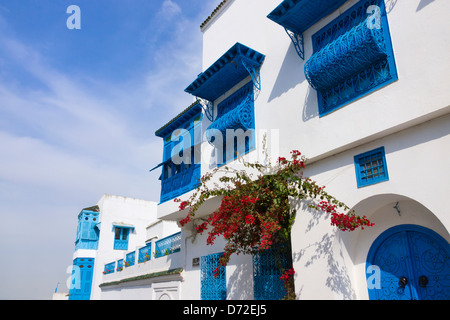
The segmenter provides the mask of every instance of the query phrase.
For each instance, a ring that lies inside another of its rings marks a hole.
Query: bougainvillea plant
[[[220,273],[220,268],[226,266],[232,254],[252,254],[275,247],[280,248],[285,248],[291,256],[290,235],[296,214],[296,209],[291,206],[289,199],[295,199],[307,202],[309,207],[327,214],[331,217],[331,224],[343,231],[352,231],[360,227],[374,226],[367,218],[358,216],[344,204],[325,191],[325,187],[320,186],[309,178],[302,175],[306,164],[306,158],[297,150],[293,150],[290,159],[280,157],[275,166],[243,162],[245,170],[238,170],[223,166],[212,171],[201,178],[200,185],[189,199],[185,201],[175,199],[179,204],[180,210],[188,210],[186,217],[179,222],[182,227],[195,219],[195,214],[203,203],[210,198],[222,196],[222,200],[219,208],[210,214],[207,219],[195,224],[195,230],[199,233],[208,232],[207,244],[211,246],[218,237],[222,236],[226,241],[223,255],[216,270],[216,275]],[[295,272],[291,264],[290,268],[280,270],[288,297],[295,297],[293,285],[293,276]],[[212,187],[211,178],[222,171],[217,183]],[[279,254],[287,254],[277,249]]]

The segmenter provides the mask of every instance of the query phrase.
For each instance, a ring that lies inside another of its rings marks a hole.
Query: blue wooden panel
[[[95,258],[79,258],[74,260],[73,264],[73,268],[71,282],[71,287],[69,293],[69,300],[90,300],[91,291],[93,274]]]
[[[200,266],[201,264],[201,275],[200,279],[201,283],[201,300],[226,300],[226,267],[221,268],[219,276],[216,279],[214,276],[214,272],[219,264],[219,260],[223,255],[223,253],[219,253],[201,257]]]
[[[298,0],[294,1],[290,0],[285,0],[268,15],[268,18],[290,30],[301,34],[318,21],[324,17],[330,14],[337,9],[348,0]]]
[[[415,284],[415,288],[420,299],[425,300],[450,300],[450,263],[449,256],[450,254],[449,245],[441,238],[428,232],[427,233],[414,231],[408,231],[408,241],[413,264],[413,269],[412,280]],[[426,277],[426,281],[420,284],[421,277]]]
[[[375,266],[380,269],[379,285],[376,287],[376,279],[371,279],[369,288],[369,298],[375,300],[395,300],[399,299],[406,300],[426,299],[433,300],[450,300],[450,244],[434,232],[424,227],[413,225],[401,225],[388,230],[378,237],[369,251],[366,267]],[[399,281],[404,277],[408,283],[403,287]]]

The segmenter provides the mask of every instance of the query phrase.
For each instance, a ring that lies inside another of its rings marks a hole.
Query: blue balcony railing
[[[115,268],[116,262],[113,262],[105,265],[103,274],[108,274],[113,273],[115,272]]]
[[[126,256],[125,262],[125,266],[128,267],[133,266],[135,263],[135,258],[136,252],[134,251],[129,253]]]
[[[174,175],[162,181],[161,188],[161,203],[172,199],[190,191],[198,187],[200,182],[201,174],[201,167],[198,163],[190,167],[189,169],[185,169],[181,172]]]
[[[155,257],[157,258],[177,252],[181,250],[181,232],[180,232],[160,240],[155,243]]]
[[[139,249],[138,259],[138,263],[142,263],[150,260],[151,258],[151,248],[152,250],[151,242],[144,247]]]

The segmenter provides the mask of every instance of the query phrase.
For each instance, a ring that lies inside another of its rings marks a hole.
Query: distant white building
[[[157,219],[176,222],[186,217],[186,211],[180,211],[173,198],[187,199],[198,185],[200,176],[223,164],[237,166],[237,158],[263,159],[261,144],[263,134],[267,133],[273,157],[289,155],[290,150],[298,149],[309,158],[305,174],[327,188],[328,192],[375,223],[374,227],[346,234],[332,227],[329,218],[299,209],[292,233],[292,257],[297,299],[450,299],[450,217],[446,206],[450,184],[450,89],[450,42],[450,25],[447,17],[450,7],[449,1],[317,0],[224,0],[200,27],[203,34],[203,71],[185,90],[196,98],[194,103],[158,130],[155,135],[163,139],[164,157],[156,169],[161,170],[161,200],[157,208]],[[284,295],[279,276],[271,267],[270,257],[234,256],[219,279],[211,277],[226,243],[219,240],[212,246],[206,246],[206,234],[201,236],[192,231],[195,224],[218,208],[221,199],[209,199],[199,211],[195,221],[182,228],[181,233],[167,238],[154,259],[116,273],[103,275],[96,269],[103,299],[280,299]],[[117,228],[133,225],[137,231],[138,222],[115,220]],[[227,140],[227,129],[242,129],[235,139]],[[101,263],[113,262],[122,257],[114,252]],[[182,149],[184,156],[181,162],[176,157]],[[145,238],[130,247],[143,245]]]
[[[160,221],[156,217],[156,203],[149,201],[110,195],[104,195],[95,206],[83,209],[78,216],[78,224],[73,257],[73,267],[71,285],[69,293],[69,300],[94,300],[101,299],[101,290],[99,286],[103,281],[104,274],[126,272],[127,265],[133,265],[138,263],[139,256],[131,253],[142,248],[148,249],[153,241],[166,233],[175,232],[178,227],[173,223]],[[159,225],[159,231],[152,235],[148,233],[147,227],[151,228]]]

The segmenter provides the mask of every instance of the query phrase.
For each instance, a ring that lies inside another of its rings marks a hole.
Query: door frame
[[[398,225],[390,228],[381,233],[372,244],[368,253],[366,261],[366,270],[368,270],[369,266],[372,266],[376,254],[381,244],[387,239],[395,234],[402,232],[413,231],[419,232],[424,234],[432,238],[445,248],[449,246],[449,244],[444,238],[434,231],[428,228],[419,225],[407,224],[402,225]],[[374,290],[368,290],[369,296],[369,300],[375,300],[376,298]],[[366,282],[367,280],[367,273],[366,275]]]

